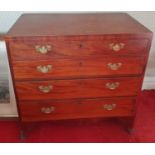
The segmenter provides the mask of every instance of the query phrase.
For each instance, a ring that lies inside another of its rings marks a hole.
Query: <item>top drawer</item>
[[[22,42],[22,41],[15,42],[11,42],[9,45],[11,51],[10,53],[13,60],[22,60],[29,59],[27,60],[34,59],[49,59],[52,57],[76,57],[91,56],[112,55],[141,55],[145,53],[145,48],[146,50],[148,40],[128,40],[116,39],[118,40],[113,39],[105,40],[101,39],[89,40],[83,40],[85,41],[79,40],[73,40],[75,41],[67,40],[58,40],[54,39],[49,41],[32,41],[34,42],[26,41]]]

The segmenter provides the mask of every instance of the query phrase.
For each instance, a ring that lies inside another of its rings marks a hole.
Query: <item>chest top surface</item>
[[[64,13],[66,14],[23,14],[17,21],[7,34],[6,36],[9,37],[19,37],[40,36],[64,36],[85,35],[99,35],[120,34],[151,34],[151,31],[150,31],[142,25],[127,14],[125,13],[72,13],[68,14]]]

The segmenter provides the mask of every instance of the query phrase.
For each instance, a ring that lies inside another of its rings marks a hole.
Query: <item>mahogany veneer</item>
[[[132,78],[101,78],[97,79],[93,78],[85,79],[63,80],[57,80],[33,82],[17,82],[15,85],[17,89],[18,99],[22,101],[23,100],[36,100],[57,99],[62,99],[83,98],[92,98],[101,97],[122,96],[133,96],[137,95],[140,89],[141,79],[142,78],[136,77]],[[45,87],[51,86],[51,91],[50,89],[48,93],[43,93],[41,89],[40,91],[40,86]],[[118,87],[114,89],[109,89],[108,85],[117,84],[118,82]]]
[[[133,120],[136,114],[136,100],[141,88],[152,39],[152,32],[125,13],[98,13],[76,14],[25,14],[21,16],[5,37],[8,51],[9,62],[11,70],[19,114],[21,123],[51,120],[103,117],[116,117],[127,118]]]
[[[31,80],[29,79],[35,80],[37,76],[37,79],[43,79],[41,78],[48,79],[57,79],[68,78],[68,77],[72,78],[76,78],[92,76],[96,77],[111,76],[127,76],[135,74],[135,75],[139,75],[143,74],[143,72],[145,65],[145,61],[143,57],[130,57],[106,57],[102,58],[96,58],[66,59],[58,59],[31,61],[14,61],[13,64],[13,69],[15,73],[14,78],[17,80]],[[51,68],[48,73],[44,73],[38,72],[37,67],[38,65],[39,67],[41,63],[41,67],[51,65]],[[110,63],[115,64],[120,63],[121,61],[121,65],[118,70],[114,69],[112,70],[110,67]]]
[[[110,117],[133,116],[135,113],[135,98],[129,97],[125,98],[107,98],[101,99],[103,98],[93,99],[86,99],[66,100],[53,100],[52,102],[48,101],[42,101],[44,102],[39,101],[29,102],[21,102],[20,109],[21,109],[22,119],[23,121],[27,121],[31,118],[31,121],[49,120],[68,119],[82,118],[101,117]],[[43,108],[47,108],[50,107],[54,107],[55,109],[52,113],[46,114],[42,113],[41,109]],[[107,104],[117,104],[113,110],[109,110],[109,111],[104,108]]]
[[[140,55],[146,54],[145,51],[147,47],[148,40],[145,39],[141,40],[135,40],[127,38],[118,39],[114,37],[114,38],[105,39],[100,37],[96,38],[85,38],[88,40],[81,40],[82,37],[75,41],[73,36],[73,40],[67,39],[69,38],[62,39],[58,39],[54,36],[53,39],[40,41],[36,41],[34,40],[30,42],[29,41],[25,42],[19,41],[11,43],[10,42],[10,47],[12,50],[11,56],[13,61],[18,60],[28,60],[32,59],[37,60],[44,60],[51,59],[54,57],[59,58],[63,57],[64,58],[70,58],[68,57],[75,58],[94,57],[106,55],[110,55],[112,56],[117,55],[117,56],[126,54],[127,55],[137,55],[142,54]],[[52,47],[46,55],[41,55],[37,53],[35,47],[37,45],[49,45]],[[118,43],[122,43],[126,45],[118,52],[115,52],[109,47],[112,43],[116,44]]]

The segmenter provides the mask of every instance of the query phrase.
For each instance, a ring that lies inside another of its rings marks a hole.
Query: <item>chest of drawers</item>
[[[96,14],[25,14],[18,20],[5,37],[8,51],[9,60],[20,119],[22,123],[29,122],[33,122],[51,120],[85,118],[108,117],[134,118],[136,114],[136,100],[141,88],[152,38],[152,32],[143,26],[128,15],[123,13],[100,13]]]

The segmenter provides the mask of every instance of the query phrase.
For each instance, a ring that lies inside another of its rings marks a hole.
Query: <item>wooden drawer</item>
[[[121,96],[130,96],[137,95],[137,94],[140,89],[141,81],[141,77],[135,77],[133,78],[101,78],[91,79],[61,80],[42,81],[20,82],[16,82],[16,87],[19,101],[20,100],[40,100],[57,99],[61,99],[82,98],[93,98],[100,97]]]
[[[132,40],[114,39],[104,40],[102,39],[78,41],[67,40],[61,40],[51,39],[51,41],[46,41],[38,42],[40,41],[24,42],[10,42],[9,46],[11,50],[10,55],[11,53],[12,60],[32,60],[41,59],[41,60],[45,59],[49,59],[55,57],[78,57],[91,56],[96,57],[94,56],[109,55],[127,55],[125,54],[132,55],[143,55],[147,46],[148,40]]]
[[[95,77],[106,76],[110,76],[119,75],[117,76],[124,75],[131,75],[142,74],[144,69],[144,59],[142,58],[123,58],[117,57],[119,58],[109,58],[89,59],[54,59],[46,61],[45,60],[39,61],[15,61],[13,64],[14,75],[15,79],[20,80],[20,79],[24,80],[29,79],[40,79],[51,79],[59,78],[80,77],[87,77],[91,76]]]
[[[33,102],[21,102],[20,105],[20,109],[22,116],[22,120],[25,121],[36,121],[47,120],[68,119],[82,118],[101,117],[107,117],[126,116],[130,116],[134,115],[135,109],[135,100],[136,99],[127,97],[125,98],[116,98],[102,99],[104,98],[99,99],[71,100],[51,101],[47,102],[41,102],[37,101]]]

